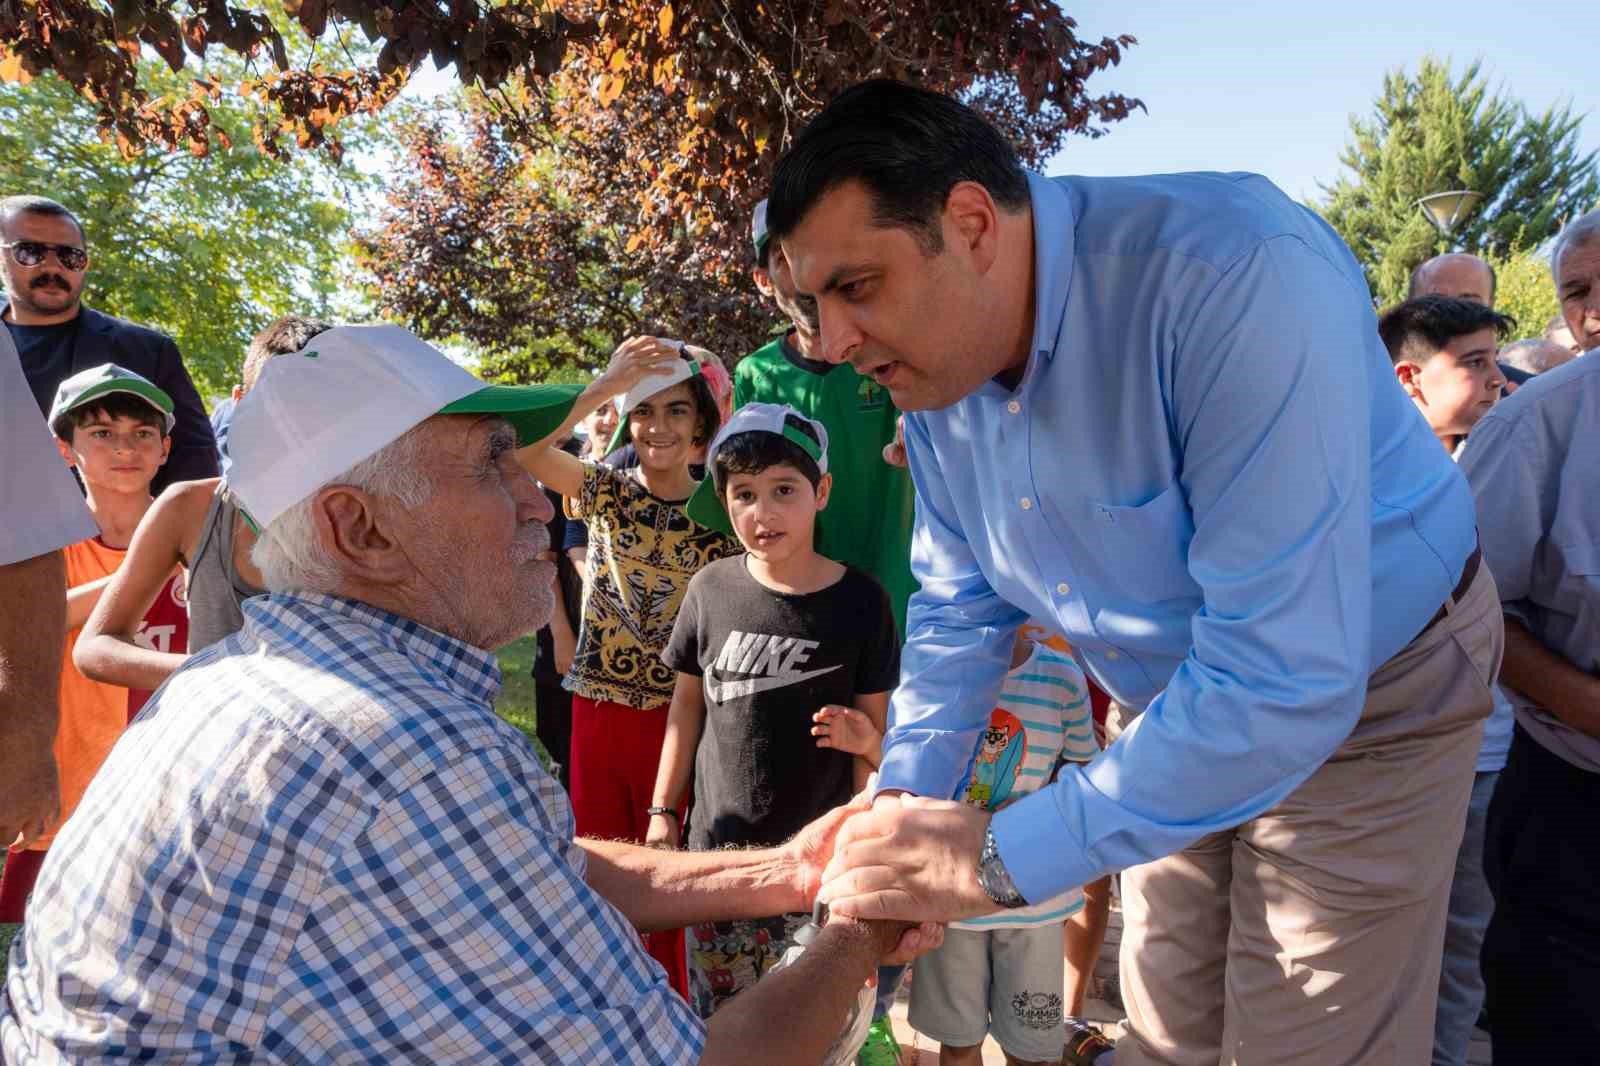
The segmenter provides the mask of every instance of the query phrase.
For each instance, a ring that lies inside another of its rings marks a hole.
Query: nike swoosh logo
[[[706,695],[715,703],[723,703],[760,692],[784,687],[837,670],[843,664],[836,664],[830,667],[792,673],[774,677],[760,677],[718,682],[709,670],[705,678]]]

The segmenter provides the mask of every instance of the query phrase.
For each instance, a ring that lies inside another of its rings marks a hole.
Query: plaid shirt
[[[9,1064],[135,1060],[205,1063],[688,1063],[698,1060],[705,1030],[647,955],[626,919],[587,886],[569,804],[521,734],[493,714],[500,672],[488,653],[363,604],[326,597],[273,596],[248,602],[244,630],[192,658],[163,687],[117,746],[48,854],[0,998],[0,1057]]]

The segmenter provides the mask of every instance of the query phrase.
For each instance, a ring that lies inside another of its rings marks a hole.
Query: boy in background
[[[1508,334],[1513,320],[1477,302],[1447,297],[1427,296],[1406,301],[1387,311],[1379,320],[1379,331],[1392,360],[1397,379],[1448,452],[1455,453],[1471,429],[1500,397],[1505,381],[1496,361],[1499,339]]]
[[[1378,328],[1395,364],[1397,376],[1446,449],[1458,458],[1470,431],[1499,398],[1500,371],[1495,358],[1497,341],[1511,330],[1513,320],[1473,301],[1422,296],[1399,305],[1382,315]],[[1499,684],[1494,685],[1494,708],[1485,725],[1449,895],[1435,1019],[1434,1066],[1463,1066],[1486,995],[1479,957],[1495,905],[1485,872],[1484,847],[1489,805],[1510,751],[1515,711]]]
[[[0,880],[0,923],[22,922],[25,905],[56,829],[70,817],[93,776],[130,721],[130,690],[89,680],[73,666],[72,654],[80,629],[123,560],[137,526],[152,504],[151,483],[170,454],[175,416],[172,398],[144,377],[111,363],[70,376],[58,388],[49,419],[63,459],[78,472],[99,534],[64,549],[68,629],[61,667],[60,711],[53,751],[59,768],[60,814],[56,824],[24,850],[9,852]],[[172,570],[157,602],[159,623],[168,639],[176,639],[170,610]]]
[[[818,554],[814,541],[816,520],[830,498],[827,430],[786,405],[750,404],[738,410],[707,449],[709,476],[689,502],[688,513],[698,524],[734,532],[746,553],[711,563],[692,578],[662,660],[677,673],[653,798],[647,843],[698,850],[775,845],[861,789],[878,761],[877,749],[853,754],[812,742],[813,720],[822,708],[853,707],[880,736],[899,668],[898,631],[886,592],[868,573]],[[685,931],[691,1003],[703,1018],[759,979],[780,958],[809,914],[697,925]],[[686,834],[681,834],[678,817],[693,766],[694,798]]]

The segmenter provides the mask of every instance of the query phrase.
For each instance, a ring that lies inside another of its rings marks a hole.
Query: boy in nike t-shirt
[[[691,579],[663,659],[677,674],[654,793],[647,843],[696,849],[780,844],[829,808],[847,802],[876,766],[876,752],[857,757],[813,741],[813,718],[823,707],[853,707],[883,732],[889,691],[899,678],[899,635],[887,594],[868,573],[820,556],[814,549],[814,523],[830,492],[826,430],[786,405],[752,404],[738,410],[713,440],[707,454],[708,475],[687,506],[690,517],[702,525],[733,531],[748,553],[708,565]],[[808,914],[695,926],[686,931],[690,1001],[704,1018],[775,964]],[[693,766],[693,802],[685,835],[676,816]]]

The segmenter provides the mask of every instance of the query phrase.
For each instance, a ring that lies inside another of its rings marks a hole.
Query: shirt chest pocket
[[[1110,588],[1126,592],[1134,599],[1150,602],[1197,596],[1200,591],[1188,572],[1187,555],[1193,532],[1192,517],[1177,481],[1144,503],[1133,505],[1091,502],[1090,519],[1096,527]]]

